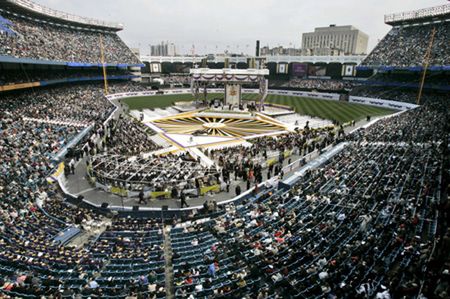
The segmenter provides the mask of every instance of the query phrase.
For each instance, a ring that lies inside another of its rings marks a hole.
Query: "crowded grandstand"
[[[449,160],[450,114],[449,83],[450,51],[449,45],[450,5],[402,15],[388,15],[385,22],[393,27],[360,63],[286,62],[286,70],[267,58],[266,71],[259,73],[252,68],[260,56],[245,58],[245,62],[203,60],[188,63],[152,61],[136,56],[118,35],[122,25],[62,13],[25,0],[5,0],[0,5],[0,298],[429,298],[450,297]],[[211,83],[211,76],[195,82],[189,70],[223,70],[234,70]]]

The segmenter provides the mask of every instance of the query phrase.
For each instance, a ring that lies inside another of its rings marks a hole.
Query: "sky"
[[[131,47],[140,48],[142,54],[149,55],[150,46],[165,41],[173,42],[177,47],[177,52],[181,54],[194,52],[195,54],[222,53],[226,50],[236,53],[254,54],[256,39],[261,40],[261,46],[279,46],[301,48],[301,33],[313,31],[315,27],[323,27],[331,24],[342,25],[352,25],[369,35],[369,52],[376,44],[391,28],[383,22],[385,14],[412,10],[446,4],[447,0],[266,0],[33,0],[41,5],[82,16],[122,23],[125,29],[118,34]]]

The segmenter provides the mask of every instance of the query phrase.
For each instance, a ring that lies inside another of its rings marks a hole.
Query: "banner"
[[[213,186],[209,186],[200,188],[200,195],[203,195],[207,193],[208,192],[220,192],[220,185],[211,185]]]
[[[284,158],[286,158],[290,156],[291,156],[293,151],[291,150],[286,150],[284,153]]]
[[[277,66],[277,73],[280,74],[287,74],[288,72],[288,64],[284,63],[278,63]]]
[[[150,195],[151,198],[158,198],[160,197],[169,198],[171,193],[168,191],[154,191],[156,192],[151,192]]]
[[[292,75],[296,77],[305,77],[307,74],[308,65],[304,63],[293,63],[292,66]]]
[[[271,158],[266,161],[266,165],[269,166],[274,164],[278,161],[277,158]]]
[[[160,73],[161,71],[161,64],[159,63],[151,63],[150,66],[150,72],[153,73]]]
[[[127,190],[117,187],[111,187],[110,192],[117,195],[121,196],[125,196],[126,198],[127,194]]]
[[[348,65],[344,64],[342,67],[342,76],[353,76],[355,75],[354,70],[354,65]]]
[[[390,100],[380,99],[370,98],[364,97],[350,96],[349,98],[349,102],[362,104],[381,107],[392,108],[390,109],[403,110],[413,109],[419,106],[418,105],[404,102],[399,102]]]

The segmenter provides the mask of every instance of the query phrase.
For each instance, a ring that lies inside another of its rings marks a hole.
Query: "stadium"
[[[0,298],[383,298],[450,298],[449,160],[450,104],[450,4],[385,15],[384,23],[392,27],[368,55],[262,55],[259,40],[254,55],[202,55],[168,56],[136,55],[118,35],[124,25],[58,11],[28,0],[0,1]]]

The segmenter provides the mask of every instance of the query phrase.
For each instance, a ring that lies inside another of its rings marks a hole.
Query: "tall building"
[[[315,55],[319,56],[330,55],[360,55],[367,54],[368,40],[369,39],[368,35],[351,25],[343,26],[330,25],[329,27],[321,27],[315,28],[314,32],[302,33],[302,55]]]
[[[166,51],[164,51],[164,46],[161,44],[157,44],[159,45],[151,45],[151,55],[154,56],[166,56],[162,54]]]
[[[162,41],[160,44],[151,46],[151,55],[154,56],[176,56],[176,48],[175,44],[167,42]]]
[[[176,56],[176,46],[172,43],[168,44],[167,45],[167,56]]]

